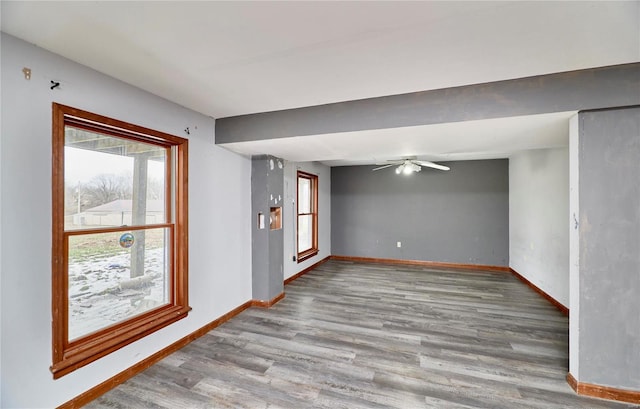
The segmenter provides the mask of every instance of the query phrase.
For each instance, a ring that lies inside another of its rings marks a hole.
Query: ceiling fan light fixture
[[[423,167],[433,168],[435,169],[447,171],[450,169],[448,166],[438,164],[433,162],[413,159],[402,159],[404,160],[396,161],[390,160],[388,164],[373,168],[372,171],[376,171],[384,169],[391,167],[395,167],[395,173],[408,175],[415,172],[416,173],[421,171]]]
[[[420,166],[409,161],[405,161],[405,163],[401,164],[397,169],[396,167],[396,172],[397,174],[401,174],[410,175],[410,174],[415,172],[416,173],[421,171],[421,167]]]

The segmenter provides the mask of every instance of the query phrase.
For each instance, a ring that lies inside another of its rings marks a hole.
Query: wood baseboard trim
[[[567,372],[566,378],[567,382],[572,389],[577,393],[578,385],[578,383],[574,376],[569,372],[568,374]]]
[[[505,272],[509,272],[511,271],[510,267],[502,266],[475,264],[467,264],[443,262],[396,259],[376,258],[364,257],[358,257],[335,255],[329,257],[334,260],[371,263],[388,264],[409,265],[430,267],[439,268],[445,268],[471,270],[484,270]]]
[[[294,275],[284,280],[284,285],[286,285],[307,273],[312,270],[316,268],[327,261],[331,258],[331,256],[327,256],[327,257],[308,267]]]
[[[552,304],[561,312],[566,316],[569,316],[569,309],[554,298],[538,287],[526,278],[510,267],[510,272],[520,280],[546,299]]]
[[[285,293],[283,292],[270,300],[253,300],[251,301],[251,305],[252,307],[265,308],[269,308],[285,297]]]
[[[58,409],[71,409],[80,408],[95,399],[146,369],[200,337],[229,320],[248,308],[252,306],[254,300],[250,300],[230,311],[213,321],[143,360],[90,389],[58,407]],[[284,292],[280,295],[284,298]]]
[[[568,373],[566,377],[568,383],[573,390],[579,395],[587,396],[630,403],[640,404],[640,391],[627,390],[592,384],[579,382],[575,379],[571,373]]]

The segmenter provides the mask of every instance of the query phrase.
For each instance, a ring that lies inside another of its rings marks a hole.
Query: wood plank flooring
[[[410,266],[363,264],[332,260],[287,285],[285,298],[270,309],[251,308],[89,404],[89,408],[468,408],[627,408],[635,406],[577,396],[565,382],[568,365],[568,319],[545,300],[510,274],[501,272],[457,271]]]

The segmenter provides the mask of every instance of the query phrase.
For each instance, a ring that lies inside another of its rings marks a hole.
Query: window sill
[[[320,251],[317,249],[311,249],[304,252],[298,254],[298,258],[297,259],[298,263],[300,263],[312,257],[317,255]]]
[[[69,344],[69,347],[65,349],[61,360],[53,363],[50,369],[53,374],[53,378],[57,379],[106,355],[140,339],[154,332],[186,317],[191,308],[178,306],[166,306],[142,316],[137,319],[127,322],[122,325],[117,325],[104,331]]]

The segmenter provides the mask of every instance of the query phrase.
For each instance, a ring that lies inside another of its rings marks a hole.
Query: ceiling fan
[[[403,159],[394,161],[386,161],[389,163],[371,170],[375,171],[383,169],[394,166],[398,166],[395,171],[398,174],[402,173],[407,175],[413,172],[420,172],[422,167],[423,166],[445,171],[451,170],[448,166],[441,165],[430,161],[419,160],[412,158]]]

